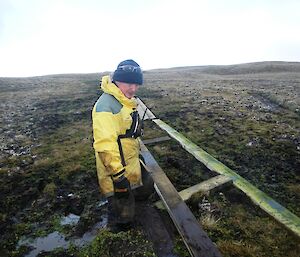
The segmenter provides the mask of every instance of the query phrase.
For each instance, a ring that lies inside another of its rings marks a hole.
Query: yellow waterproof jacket
[[[124,174],[130,182],[132,189],[141,185],[141,170],[139,160],[139,144],[137,138],[121,138],[118,145],[118,137],[125,134],[132,124],[132,113],[136,111],[137,105],[135,99],[128,99],[114,83],[112,83],[109,76],[104,76],[102,79],[101,88],[104,92],[100,97],[94,106],[92,113],[93,127],[94,143],[98,180],[101,191],[106,197],[113,195],[113,186],[112,179],[116,179]],[[122,151],[124,157],[122,165]],[[125,169],[125,173],[121,172]]]

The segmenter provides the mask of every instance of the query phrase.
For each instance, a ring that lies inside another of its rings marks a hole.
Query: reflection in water
[[[95,238],[99,229],[105,227],[107,223],[107,216],[103,216],[101,221],[95,224],[90,231],[86,232],[81,238],[65,240],[65,236],[56,231],[50,234],[45,237],[40,237],[35,239],[31,239],[19,240],[18,246],[25,245],[35,248],[30,252],[24,257],[35,257],[42,251],[51,251],[56,248],[61,247],[67,249],[70,243],[71,243],[77,246],[81,247],[90,242]],[[76,215],[70,214],[64,218],[61,222],[62,225],[73,224],[78,222],[80,217]]]
[[[62,219],[60,223],[62,225],[75,225],[79,222],[80,216],[70,213],[70,214]]]

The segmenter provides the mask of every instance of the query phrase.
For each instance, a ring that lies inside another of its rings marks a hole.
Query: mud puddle
[[[60,222],[60,224],[64,226],[65,225],[75,225],[79,222],[80,216],[76,215],[72,213],[70,213],[70,214],[64,217]]]
[[[107,223],[107,215],[103,215],[101,221],[96,223],[90,230],[83,234],[82,238],[66,238],[64,235],[57,231],[51,233],[44,237],[39,237],[34,239],[30,238],[21,239],[18,243],[18,247],[24,245],[32,249],[29,253],[24,256],[26,257],[36,257],[40,252],[44,251],[49,252],[47,251],[52,251],[56,248],[62,248],[67,249],[70,244],[80,247],[82,247],[93,240],[96,236],[99,229],[106,227]],[[80,216],[71,213],[67,216],[63,218],[60,223],[62,225],[70,225],[74,226],[79,222]]]

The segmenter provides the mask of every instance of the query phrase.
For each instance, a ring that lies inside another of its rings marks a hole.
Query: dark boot
[[[148,171],[145,170],[143,166],[141,166],[141,170],[142,180],[143,186],[140,187],[135,189],[134,192],[134,193],[136,200],[138,200],[142,201],[147,200],[150,196],[150,195],[154,193],[154,183],[152,178]]]
[[[107,208],[108,212],[108,216],[107,227],[108,229],[115,232],[116,231],[117,217],[116,212],[114,208],[114,198],[115,197],[111,196],[107,198],[108,202]]]
[[[133,222],[135,214],[135,199],[133,194],[131,190],[128,198],[114,198],[114,208],[116,212],[117,216],[117,223],[121,224],[124,223],[129,223]]]
[[[116,232],[118,232],[130,229],[132,224],[134,220],[135,212],[135,201],[134,196],[132,192],[131,191],[128,198],[123,198],[109,197],[108,202],[109,200],[109,206],[108,204],[109,209],[108,216],[108,227],[111,231]]]

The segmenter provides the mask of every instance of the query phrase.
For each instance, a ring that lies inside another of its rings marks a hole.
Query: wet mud
[[[95,167],[91,121],[91,109],[100,94],[98,87],[101,74],[75,74],[25,78],[0,78],[0,127],[1,137],[0,150],[0,231],[0,256],[186,256],[190,256],[167,215],[144,202],[138,205],[136,222],[131,230],[113,234],[106,228],[107,206],[99,192]],[[300,172],[300,69],[298,64],[263,64],[250,66],[204,69],[200,67],[149,71],[145,72],[145,86],[140,88],[138,94],[156,115],[290,210],[300,217]],[[197,195],[188,203],[194,214],[224,256],[285,256],[296,257],[299,250],[300,240],[275,222],[250,202],[248,198],[232,188],[206,196]],[[183,150],[176,142],[170,140],[149,146],[151,151],[178,191],[203,181],[215,175]],[[166,135],[147,120],[145,124],[145,139],[153,138]],[[48,238],[52,243],[54,249],[40,247]]]

